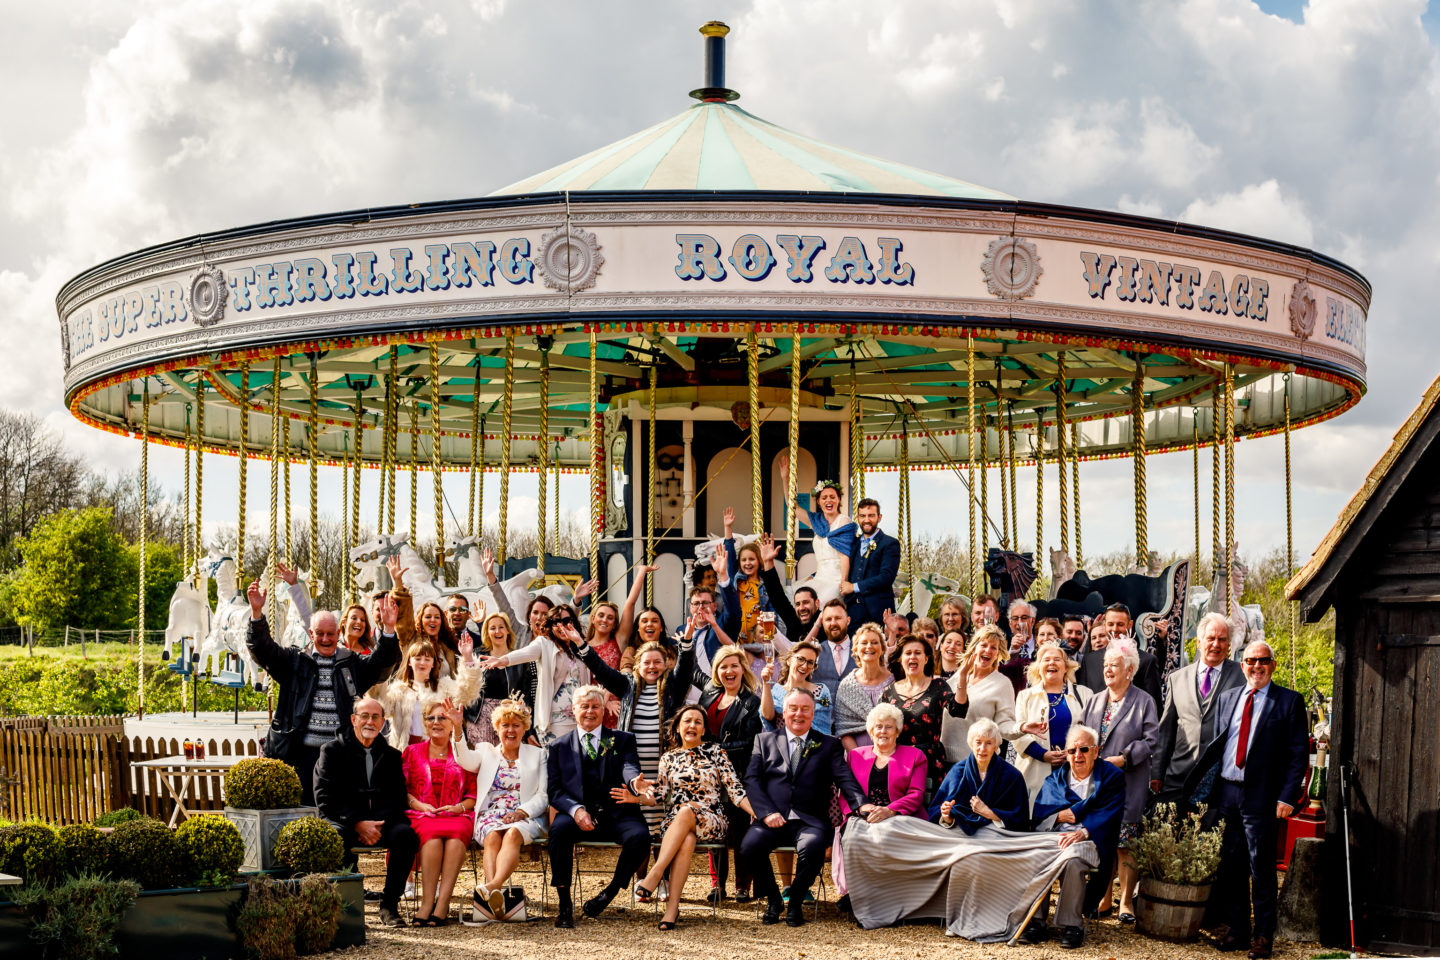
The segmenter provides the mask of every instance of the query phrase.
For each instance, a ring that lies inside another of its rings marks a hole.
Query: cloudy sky
[[[0,380],[0,405],[43,415],[100,469],[133,470],[139,445],[75,424],[64,409],[55,294],[66,279],[101,260],[153,243],[247,223],[364,206],[475,197],[682,111],[701,76],[700,22],[717,17],[731,24],[728,79],[750,112],[810,135],[997,188],[1018,197],[1174,218],[1306,245],[1349,262],[1372,280],[1368,397],[1343,419],[1296,435],[1296,554],[1307,557],[1440,367],[1431,313],[1440,293],[1440,92],[1436,47],[1440,18],[1421,0],[924,0],[878,6],[869,0],[559,3],[290,0],[34,3],[3,0],[7,28],[0,37],[4,122],[0,124],[0,321],[13,363]],[[1282,444],[1268,439],[1237,446],[1239,537],[1244,552],[1284,546]],[[1132,540],[1128,464],[1099,464],[1083,472],[1086,553],[1125,549]],[[1189,456],[1171,455],[1151,461],[1151,548],[1187,550],[1191,535]],[[916,512],[936,534],[964,529],[952,509],[957,481],[937,473],[916,478]],[[234,467],[207,470],[212,523],[234,522],[223,510]],[[173,488],[180,488],[179,455],[162,450],[150,461]],[[584,502],[578,483],[563,493],[568,510]]]

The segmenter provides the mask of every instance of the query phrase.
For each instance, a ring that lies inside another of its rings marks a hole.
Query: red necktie
[[[1253,711],[1253,703],[1256,690],[1252,688],[1247,694],[1245,704],[1243,709],[1235,760],[1237,768],[1243,770],[1246,762],[1249,735]]]

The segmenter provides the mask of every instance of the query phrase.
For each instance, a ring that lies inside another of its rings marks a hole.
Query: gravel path
[[[865,932],[836,911],[832,902],[819,906],[819,919],[795,930],[784,925],[762,926],[753,906],[725,902],[715,920],[703,898],[710,888],[703,858],[696,857],[681,909],[679,929],[667,934],[656,930],[657,915],[649,905],[637,904],[634,916],[628,910],[628,895],[622,895],[598,921],[581,916],[576,898],[576,929],[562,932],[553,928],[553,898],[549,916],[532,922],[474,927],[455,924],[440,929],[386,928],[377,923],[374,903],[367,904],[367,945],[331,955],[396,960],[444,960],[466,958],[573,960],[760,960],[764,958],[858,958],[933,958],[942,949],[946,956],[974,958],[1002,956],[1019,960],[1065,957],[1069,960],[1139,958],[1215,960],[1237,954],[1220,954],[1205,943],[1175,944],[1147,938],[1113,920],[1090,921],[1085,945],[1077,950],[1061,950],[1057,941],[1008,949],[1002,944],[979,944],[944,936],[938,921]],[[523,883],[534,908],[539,906],[538,864],[523,861],[515,879]],[[1275,957],[1293,960],[1308,958],[1319,949],[1316,944],[1277,943]],[[360,863],[370,889],[380,888],[383,865],[378,858],[366,857]],[[474,883],[468,866],[463,869],[452,905],[468,905]],[[614,862],[608,854],[589,851],[582,858],[582,870],[604,869]],[[592,895],[603,880],[586,877],[585,896]]]

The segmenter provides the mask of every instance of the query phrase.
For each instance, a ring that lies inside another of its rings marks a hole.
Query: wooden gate
[[[129,805],[129,746],[123,739],[123,717],[114,716],[0,718],[0,765],[7,773],[5,817],[14,820],[38,818],[56,825],[87,822],[110,810]]]

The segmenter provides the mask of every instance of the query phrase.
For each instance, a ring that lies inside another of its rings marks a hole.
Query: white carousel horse
[[[408,538],[408,534],[389,534],[379,533],[374,539],[356,546],[349,551],[349,559],[356,571],[356,586],[361,590],[367,592],[374,590],[379,578],[379,573],[389,559],[400,555],[401,546]]]
[[[192,566],[191,578],[178,582],[169,604],[169,611],[161,660],[168,661],[173,657],[176,641],[180,642],[180,656],[183,663],[199,643],[207,637],[210,631],[211,612],[208,602],[208,580],[205,562],[201,561]],[[188,664],[182,668],[189,671]]]
[[[217,585],[217,603],[211,622],[211,628],[199,650],[202,668],[213,677],[217,676],[231,682],[245,681],[253,683],[260,673],[257,665],[250,659],[246,641],[249,629],[250,611],[249,602],[239,589],[238,569],[234,560],[227,556],[218,558],[208,566],[210,575]]]
[[[928,618],[936,597],[959,596],[960,584],[953,579],[934,573],[926,573],[917,575],[909,590],[901,599],[894,610],[902,616],[913,612],[920,616]],[[967,612],[971,605],[969,598],[963,598]]]
[[[1051,574],[1051,585],[1048,599],[1055,599],[1060,586],[1074,577],[1077,567],[1075,562],[1068,552],[1060,549],[1050,548],[1049,553],[1049,559]]]
[[[471,535],[450,540],[446,544],[446,555],[457,564],[457,583],[451,592],[465,592],[469,590],[477,590],[486,585],[486,579],[481,561],[481,550],[478,537]]]

